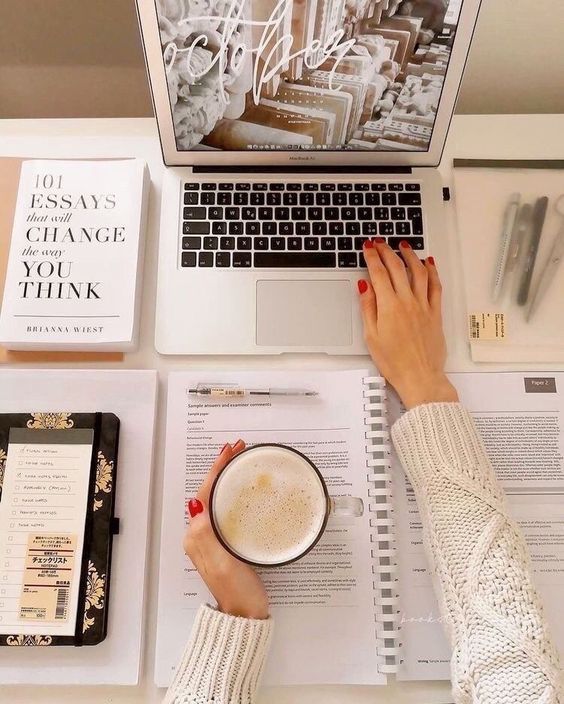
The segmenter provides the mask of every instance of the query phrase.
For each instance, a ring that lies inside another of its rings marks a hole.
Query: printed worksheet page
[[[522,529],[531,554],[534,581],[541,596],[553,635],[560,650],[564,653],[564,625],[561,614],[564,582],[564,373],[469,373],[450,375],[463,403],[471,413],[477,425],[497,476],[507,494],[510,512]],[[413,490],[396,458],[394,477],[394,498],[400,579],[402,662],[398,677],[405,679],[447,679],[449,675],[450,650],[442,628],[428,564],[423,548],[422,528]],[[396,397],[392,397],[390,416],[397,418],[402,411]]]
[[[224,444],[241,438],[248,444],[274,442],[289,445],[306,454],[323,472],[330,494],[361,497],[365,507],[362,518],[330,518],[326,532],[316,547],[300,561],[286,567],[263,569],[262,574],[268,591],[276,628],[265,677],[266,684],[350,683],[367,684],[385,683],[385,677],[377,672],[376,631],[373,584],[373,566],[367,470],[363,379],[369,374],[368,370],[339,372],[173,373],[169,377],[157,644],[155,680],[160,687],[169,685],[188,639],[196,611],[202,602],[215,603],[181,548],[186,522],[185,503],[196,494],[200,483]],[[204,398],[187,393],[200,383],[221,384],[235,383],[245,388],[300,387],[319,392],[317,397],[282,397]]]

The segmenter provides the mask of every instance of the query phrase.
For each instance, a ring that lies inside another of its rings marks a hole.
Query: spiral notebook
[[[397,600],[391,495],[389,435],[386,422],[384,382],[367,370],[323,372],[199,373],[171,373],[169,379],[162,530],[156,670],[156,684],[168,687],[183,650],[194,616],[201,602],[214,602],[182,551],[182,536],[186,525],[185,504],[195,494],[204,474],[225,442],[242,438],[249,444],[273,441],[291,445],[311,458],[324,474],[330,494],[362,497],[365,509],[362,518],[330,518],[326,532],[314,550],[296,564],[262,571],[276,623],[274,640],[265,675],[265,684],[385,684],[386,675],[396,671]],[[197,383],[236,384],[246,387],[301,387],[318,391],[317,397],[245,397],[237,400],[205,399],[187,394]]]

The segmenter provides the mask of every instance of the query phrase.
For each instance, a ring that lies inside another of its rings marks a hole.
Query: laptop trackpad
[[[257,285],[257,346],[344,346],[352,344],[351,285],[349,280],[332,281],[258,280]]]

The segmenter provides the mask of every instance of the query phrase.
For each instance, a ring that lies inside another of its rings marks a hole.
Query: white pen
[[[223,386],[219,385],[214,385],[198,384],[196,388],[187,389],[190,395],[217,397],[233,397],[256,396],[305,396],[310,397],[318,395],[318,392],[306,389],[296,388],[261,388],[246,389],[241,387],[228,385]]]
[[[515,225],[512,236],[506,264],[506,274],[515,270],[518,261],[527,242],[527,236],[530,230],[532,222],[532,213],[533,209],[530,204],[525,203],[520,209]]]
[[[519,193],[513,193],[510,198],[504,214],[502,230],[500,239],[499,250],[494,279],[492,298],[494,302],[498,300],[502,291],[506,266],[512,234],[514,229],[519,207],[521,197]]]

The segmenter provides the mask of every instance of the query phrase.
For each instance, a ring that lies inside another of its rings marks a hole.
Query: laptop
[[[445,235],[442,185],[437,169],[448,132],[481,0],[136,0],[149,79],[165,165],[161,210],[155,345],[161,354],[266,354],[318,352],[340,355],[365,354],[356,282],[367,275],[362,247],[366,238],[383,237],[395,250],[405,238],[422,258],[432,252],[433,243]]]

